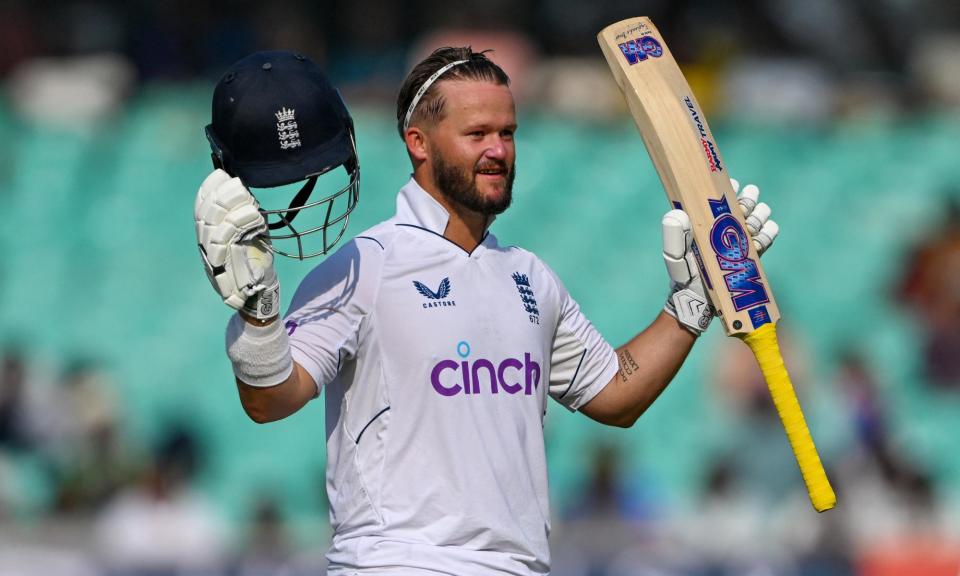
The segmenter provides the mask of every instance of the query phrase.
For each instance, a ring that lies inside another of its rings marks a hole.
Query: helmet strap
[[[295,195],[290,204],[286,213],[279,216],[279,221],[268,223],[268,230],[275,230],[287,226],[293,222],[300,210],[306,203],[316,184],[317,175],[309,178],[299,192]]]

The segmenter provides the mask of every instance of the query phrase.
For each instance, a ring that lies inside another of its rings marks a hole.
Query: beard
[[[437,187],[446,197],[468,209],[484,215],[498,215],[505,211],[512,202],[512,189],[516,170],[515,166],[509,167],[503,161],[489,161],[476,165],[471,173],[447,162],[441,155],[437,154],[433,157],[434,169],[434,177]],[[506,174],[504,194],[500,197],[495,199],[486,197],[479,192],[475,178],[477,171],[491,167],[499,168]]]

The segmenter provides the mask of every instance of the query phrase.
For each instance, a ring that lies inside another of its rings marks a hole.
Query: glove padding
[[[211,284],[227,305],[257,319],[268,319],[279,315],[279,283],[273,264],[273,255],[266,237],[267,227],[256,200],[238,178],[231,178],[224,170],[216,169],[202,183],[195,202],[195,220],[198,245],[207,276]]]
[[[671,282],[671,289],[664,310],[694,334],[699,335],[707,329],[716,312],[709,299],[701,277],[701,271],[692,248],[693,239],[690,219],[684,211],[676,209],[665,214],[662,221],[663,233],[663,256]],[[746,220],[748,231],[759,254],[763,254],[770,246],[779,233],[779,226],[770,218],[771,210],[766,203],[758,203],[759,189],[754,185],[746,185],[741,192],[739,182],[731,178],[731,183],[738,196],[738,203]]]

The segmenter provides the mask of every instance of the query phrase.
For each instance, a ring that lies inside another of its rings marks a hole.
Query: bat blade
[[[650,20],[642,17],[625,20],[607,27],[598,36],[601,48],[626,100],[672,205],[685,211],[691,218],[698,257],[710,296],[728,335],[744,335],[763,324],[777,322],[780,314],[746,227],[722,157],[701,109],[666,44]]]
[[[727,173],[726,165],[697,100],[659,32],[648,18],[636,17],[612,24],[598,33],[598,41],[609,66],[623,94],[672,206],[684,210],[691,220],[695,252],[706,288],[728,335],[743,338],[757,358],[796,457],[814,507],[819,511],[834,507],[836,499],[825,473],[782,360],[776,337],[775,326],[780,314]]]

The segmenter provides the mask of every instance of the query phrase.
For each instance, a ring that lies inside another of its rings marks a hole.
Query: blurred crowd
[[[956,491],[935,482],[931,472],[892,436],[889,410],[876,375],[858,349],[841,351],[835,372],[826,385],[840,393],[844,441],[829,454],[830,474],[843,508],[817,516],[810,508],[765,384],[743,345],[717,351],[719,368],[711,383],[715,400],[736,424],[704,467],[697,492],[680,507],[659,500],[644,474],[628,473],[623,464],[627,442],[597,444],[590,452],[588,469],[573,498],[556,506],[553,540],[555,576],[954,576],[960,566],[960,510],[956,506]],[[75,359],[56,371],[43,366],[23,347],[9,346],[2,353],[0,376],[0,575],[128,576],[316,574],[324,570],[322,542],[303,547],[293,536],[283,510],[268,494],[253,499],[243,522],[229,517],[196,482],[206,462],[203,438],[185,422],[161,423],[162,433],[151,441],[138,441],[125,424],[108,368],[91,359]],[[787,332],[783,341],[802,399],[811,400],[804,369],[807,361],[799,338]]]
[[[960,516],[957,487],[936,482],[933,471],[894,436],[891,411],[877,376],[860,349],[839,350],[837,366],[829,381],[819,385],[839,392],[843,440],[827,451],[828,474],[839,499],[839,508],[819,515],[812,511],[807,495],[797,480],[796,465],[764,381],[747,347],[735,342],[717,352],[718,370],[712,381],[716,398],[733,424],[706,465],[696,495],[685,507],[665,508],[644,492],[644,477],[617,470],[624,455],[610,445],[600,445],[593,453],[592,473],[580,499],[565,511],[554,542],[558,555],[555,576],[760,576],[953,576],[960,570]],[[781,340],[798,394],[807,406],[817,392],[803,371],[807,359],[797,336],[788,332]]]
[[[438,45],[457,43],[495,49],[496,58],[512,76],[515,94],[540,106],[585,117],[608,117],[622,106],[609,88],[610,82],[594,38],[603,25],[638,14],[652,17],[680,61],[704,109],[765,120],[824,120],[840,115],[894,114],[932,107],[960,105],[960,37],[960,7],[935,0],[757,1],[648,0],[643,2],[584,3],[573,0],[490,1],[463,3],[454,8],[439,0],[330,0],[325,2],[228,0],[163,2],[107,0],[4,0],[0,5],[0,79],[5,79],[12,104],[25,116],[42,121],[101,119],[139,88],[154,82],[212,82],[230,63],[258,49],[279,48],[300,51],[322,64],[351,103],[368,101],[389,105],[411,62]]]
[[[440,43],[493,47],[529,110],[540,108],[602,121],[620,113],[622,103],[596,47],[595,32],[617,18],[650,15],[666,37],[705,108],[732,117],[807,123],[870,114],[901,116],[923,111],[960,108],[960,4],[932,0],[684,1],[582,3],[575,0],[491,1],[454,8],[439,0],[277,2],[228,1],[0,0],[0,103],[27,122],[98,122],[114,113],[142,88],[168,83],[209,85],[230,62],[261,48],[301,50],[325,66],[351,102],[389,107],[409,62]],[[623,446],[598,444],[577,497],[555,509],[555,576],[807,576],[935,576],[960,574],[960,517],[956,491],[935,482],[933,470],[894,437],[888,396],[867,354],[854,346],[837,352],[830,381],[818,384],[838,392],[842,437],[829,454],[830,472],[845,512],[814,515],[796,481],[795,464],[763,381],[745,347],[717,352],[719,370],[710,378],[718,403],[734,424],[699,480],[698,491],[684,509],[660,507],[639,477],[623,468]],[[203,436],[182,421],[159,427],[165,432],[149,441],[130,434],[109,366],[90,358],[61,359],[47,366],[29,347],[8,342],[0,353],[0,575],[319,574],[323,569],[322,549],[299,547],[281,507],[269,497],[250,502],[246,521],[239,525],[227,518],[197,483],[206,461]],[[892,305],[907,313],[922,340],[922,373],[932,392],[953,401],[960,388],[960,205],[949,203],[942,211],[943,221],[909,250],[902,273],[889,287]],[[803,368],[819,360],[809,357],[802,334],[788,332],[781,338],[803,403],[815,393]]]
[[[21,347],[10,346],[2,353],[0,377],[0,575],[78,575],[273,574],[284,568],[286,574],[323,573],[322,550],[298,552],[284,524],[283,512],[277,502],[265,493],[250,503],[249,516],[242,526],[232,525],[227,515],[196,482],[205,464],[204,440],[187,422],[162,422],[157,439],[139,442],[125,424],[108,369],[91,359],[73,360],[53,374]]]
[[[943,223],[911,249],[906,260],[909,264],[895,288],[895,299],[913,314],[921,327],[925,372],[925,377],[938,388],[960,391],[960,288],[960,207],[959,200],[949,200],[942,209]],[[947,198],[959,198],[957,194],[947,194]]]

